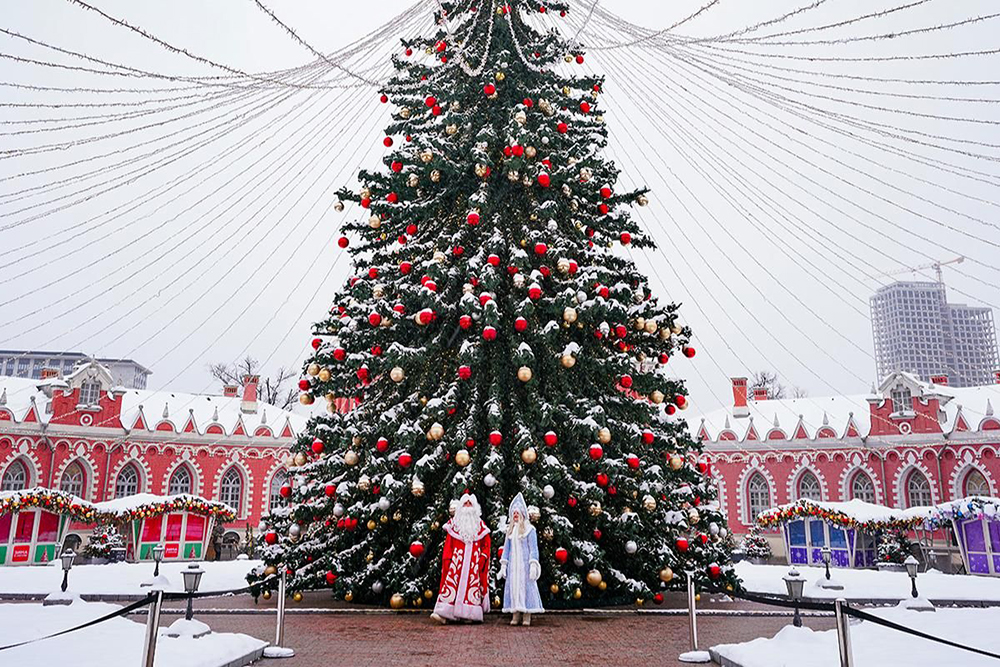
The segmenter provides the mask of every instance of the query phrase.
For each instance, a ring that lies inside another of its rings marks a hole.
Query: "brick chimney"
[[[994,379],[996,384],[1000,384],[1000,369],[994,371]]]
[[[229,398],[236,397],[239,393],[239,386],[235,385],[224,385],[223,390],[223,396]]]
[[[936,385],[943,386],[948,386],[948,375],[944,374],[934,375],[930,376],[931,383]]]
[[[42,368],[40,379],[44,380],[62,377],[60,370],[52,368]]]
[[[733,416],[739,418],[750,416],[747,402],[747,378],[741,377],[739,378],[731,378],[734,398]]]
[[[241,411],[244,413],[257,413],[259,375],[245,375],[243,378],[243,396],[241,404]]]
[[[767,388],[762,387],[758,387],[753,389],[753,399],[755,402],[760,401],[766,401],[769,397]]]

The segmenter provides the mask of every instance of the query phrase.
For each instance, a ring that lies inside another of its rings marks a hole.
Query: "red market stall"
[[[94,505],[74,495],[58,490],[36,487],[30,489],[0,492],[0,565],[19,565],[46,564],[59,557],[67,529],[71,522],[93,524],[96,519],[96,509]]]
[[[191,495],[159,496],[151,494],[136,494],[131,496],[100,503],[96,506],[102,520],[116,523],[122,526],[121,532],[127,543],[127,559],[131,561],[147,561],[153,559],[152,548],[158,544],[164,544],[164,561],[200,560],[204,558],[215,522],[225,523],[235,520],[235,512],[225,504]]]

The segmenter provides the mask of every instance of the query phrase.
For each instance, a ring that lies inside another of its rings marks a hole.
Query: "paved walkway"
[[[621,613],[593,614],[552,613],[535,617],[530,628],[508,626],[509,615],[490,614],[484,624],[438,626],[424,613],[382,614],[293,613],[286,616],[286,644],[297,650],[297,657],[281,663],[290,667],[312,667],[409,665],[413,666],[451,664],[535,666],[650,665],[673,667],[679,654],[688,649],[688,632],[686,616]],[[710,616],[698,618],[702,648],[721,643],[739,642],[773,634],[790,622],[789,618]],[[198,601],[201,607],[219,609],[229,607],[236,613],[206,614],[202,617],[215,631],[242,632],[267,640],[273,639],[275,618],[274,614],[239,613],[238,609],[273,607],[274,600],[256,606],[246,597]],[[309,596],[303,603],[289,603],[289,610],[319,609],[330,598]],[[833,618],[806,618],[807,625],[816,629],[833,628]],[[679,604],[684,600],[678,595],[671,603]],[[749,607],[741,605],[725,605],[729,609]],[[166,615],[165,624],[177,616]],[[718,609],[721,605],[705,605]]]

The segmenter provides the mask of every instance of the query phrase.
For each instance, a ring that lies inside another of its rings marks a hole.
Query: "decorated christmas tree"
[[[751,526],[741,544],[741,548],[745,554],[747,558],[766,560],[772,556],[772,552],[768,541],[765,536],[761,534],[760,527],[755,524]]]
[[[887,529],[879,535],[877,546],[877,556],[879,562],[888,563],[902,564],[911,553],[912,543],[908,537],[906,531],[902,529]]]
[[[327,402],[329,416],[314,419],[295,449],[286,506],[273,511],[262,527],[261,552],[267,566],[249,577],[263,592],[273,589],[278,568],[288,571],[290,592],[326,588],[346,600],[403,607],[431,604],[441,575],[441,545],[452,502],[467,490],[478,496],[487,526],[497,532],[513,496],[522,492],[539,533],[542,593],[546,606],[662,600],[663,592],[685,586],[685,572],[721,588],[738,583],[729,563],[730,542],[706,462],[676,411],[688,407],[685,386],[668,372],[695,355],[675,305],[660,302],[630,259],[628,247],[653,248],[653,242],[630,217],[630,209],[646,204],[646,192],[616,188],[618,169],[600,155],[607,138],[600,98],[604,79],[570,72],[584,62],[584,53],[556,31],[541,32],[531,26],[569,11],[558,2],[442,2],[436,34],[404,42],[380,101],[394,105],[392,124],[386,129],[384,169],[360,172],[358,191],[342,190],[336,208],[359,207],[338,245],[353,255],[354,273],[336,297],[329,317],[316,325],[311,355],[300,383],[302,403]],[[504,539],[495,531],[493,552]]]
[[[110,558],[114,548],[124,548],[125,544],[123,539],[117,528],[113,525],[109,524],[98,524],[92,531],[83,552],[83,556],[94,558]]]

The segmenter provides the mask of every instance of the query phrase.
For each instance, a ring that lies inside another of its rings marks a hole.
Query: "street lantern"
[[[154,578],[159,576],[159,567],[163,557],[165,549],[163,543],[155,545],[152,549],[152,553],[155,563],[154,574]]]
[[[76,554],[73,550],[67,549],[61,554],[60,558],[64,575],[61,587],[62,592],[66,592],[68,585],[68,574],[73,564]]]
[[[204,570],[200,568],[198,564],[192,563],[187,568],[182,571],[185,592],[189,593],[187,604],[186,614],[185,616],[186,620],[191,620],[193,616],[193,594],[197,592]]]
[[[904,564],[908,575],[911,579],[911,598],[918,598],[918,593],[916,585],[916,579],[918,567],[918,560],[911,554],[905,559]]]
[[[806,579],[801,576],[795,568],[792,568],[783,579],[786,585],[788,595],[796,604],[794,612],[793,623],[794,627],[802,627],[802,622],[799,608],[797,603],[801,600]]]
[[[828,546],[824,546],[821,552],[822,556],[822,560],[825,565],[825,577],[828,582],[831,578],[830,569],[831,558],[832,554],[831,550]]]

